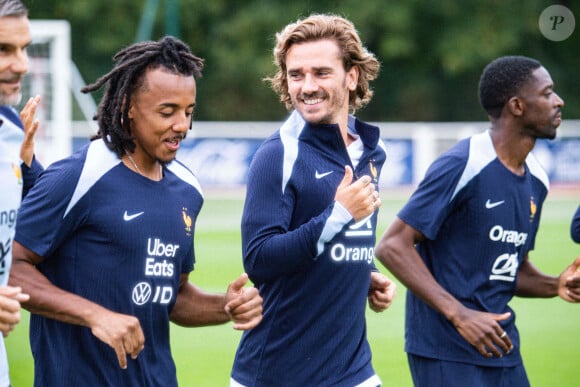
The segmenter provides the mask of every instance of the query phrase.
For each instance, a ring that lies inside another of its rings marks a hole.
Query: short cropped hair
[[[0,0],[0,17],[15,17],[28,16],[28,10],[24,4],[19,0]]]
[[[483,71],[479,83],[479,99],[482,107],[490,117],[497,118],[501,115],[503,108],[509,99],[516,95],[523,85],[525,85],[532,77],[532,72],[543,66],[540,62],[534,59],[523,56],[505,56],[496,59],[487,65]]]
[[[380,67],[379,61],[363,46],[360,38],[353,24],[345,18],[330,14],[313,14],[307,18],[299,20],[286,26],[282,31],[276,34],[276,44],[274,50],[274,63],[279,68],[275,76],[264,79],[270,82],[273,90],[280,95],[280,100],[288,110],[292,109],[291,99],[288,90],[286,59],[287,54],[292,45],[325,39],[332,39],[337,43],[341,51],[344,68],[347,72],[354,67],[359,67],[359,77],[356,89],[349,93],[349,105],[351,112],[364,106],[371,100],[373,93],[368,83],[377,77]]]

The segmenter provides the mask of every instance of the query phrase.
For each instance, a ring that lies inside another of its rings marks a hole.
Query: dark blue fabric
[[[512,317],[499,323],[509,335],[515,350],[500,358],[485,358],[461,336],[449,321],[409,291],[406,301],[406,352],[427,357],[487,366],[514,366],[521,363],[519,335],[515,323],[515,314],[508,304],[515,294],[518,267],[533,248],[543,203],[548,191],[546,176],[538,171],[534,163],[532,169],[528,164],[535,160],[530,157],[523,176],[515,175],[502,165],[495,155],[488,133],[483,133],[460,142],[434,162],[416,191],[398,215],[405,222],[424,234],[427,239],[415,247],[436,281],[464,305],[472,309],[500,314],[511,311]]]
[[[345,165],[352,165],[337,125],[311,126],[298,121],[298,127],[284,127],[264,142],[252,162],[242,222],[242,239],[245,268],[264,299],[264,319],[258,327],[244,333],[235,358],[232,375],[236,381],[247,386],[353,386],[373,376],[370,348],[366,338],[365,310],[373,262],[377,213],[355,226],[352,220],[341,223],[338,209],[334,202],[335,192],[344,175]],[[364,144],[364,151],[354,172],[357,177],[369,174],[376,183],[387,154],[379,144],[379,128],[357,121],[354,125]],[[328,232],[329,240],[324,239]]]
[[[30,340],[35,362],[35,386],[88,385],[111,386],[177,386],[176,371],[170,350],[169,331],[169,317],[177,296],[181,273],[191,272],[194,264],[193,238],[195,221],[203,202],[199,189],[184,180],[196,180],[177,160],[164,167],[164,177],[160,182],[152,181],[128,169],[100,140],[96,140],[66,159],[54,163],[45,171],[22,203],[17,222],[16,241],[45,258],[37,268],[56,286],[92,301],[112,311],[138,317],[145,336],[145,347],[136,360],[128,358],[128,368],[120,369],[114,350],[94,336],[89,328],[65,323],[32,314],[30,325]]]
[[[571,237],[576,243],[580,243],[580,205],[579,205],[573,217],[571,225]]]
[[[408,359],[414,387],[466,387],[529,387],[530,385],[524,366],[522,364],[511,367],[487,367],[458,362],[453,362],[423,357],[409,354]]]

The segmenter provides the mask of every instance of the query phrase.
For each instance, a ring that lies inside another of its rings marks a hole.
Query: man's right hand
[[[460,313],[451,321],[461,336],[478,350],[481,355],[489,358],[494,357],[501,357],[505,354],[509,354],[513,349],[513,345],[510,338],[498,322],[511,318],[511,313],[507,312],[502,314],[497,314],[478,311],[462,306]]]
[[[364,219],[378,209],[381,205],[381,201],[377,190],[370,177],[366,175],[362,177],[353,183],[353,172],[350,166],[345,166],[345,174],[337,189],[335,196],[335,200],[341,204],[353,217],[357,221]]]
[[[105,313],[99,313],[98,317],[95,322],[91,325],[91,331],[95,336],[113,348],[116,352],[119,364],[122,369],[127,369],[127,355],[130,355],[132,359],[136,359],[139,354],[144,348],[145,338],[138,319],[133,316],[108,311]]]

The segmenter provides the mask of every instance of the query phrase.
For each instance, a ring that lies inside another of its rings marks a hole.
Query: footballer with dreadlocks
[[[193,55],[185,44],[176,38],[166,37],[158,41],[136,43],[113,56],[116,64],[110,72],[82,91],[91,92],[106,87],[96,115],[100,130],[92,141],[70,157],[50,165],[24,200],[17,222],[12,283],[31,296],[23,306],[31,312],[30,333],[35,366],[35,386],[80,385],[139,386],[177,386],[176,371],[170,350],[169,321],[184,326],[198,326],[218,324],[232,320],[234,329],[248,330],[261,322],[262,300],[255,288],[245,287],[247,275],[243,274],[228,286],[226,293],[209,294],[190,283],[188,277],[194,266],[194,224],[203,202],[199,182],[191,171],[174,158],[190,126],[196,101],[196,80],[201,74],[203,60]]]

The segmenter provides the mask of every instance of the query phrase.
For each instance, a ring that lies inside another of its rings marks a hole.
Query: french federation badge
[[[537,206],[534,200],[534,198],[532,195],[530,198],[530,222],[533,222],[537,210]]]
[[[192,234],[191,233],[192,220],[188,212],[188,209],[184,207],[182,209],[182,217],[185,225],[185,229],[186,233],[188,236]]]
[[[372,179],[374,184],[377,184],[378,182],[378,178],[377,180],[378,174],[377,168],[374,166],[373,161],[375,160],[371,160],[369,163],[369,168],[372,175]]]

